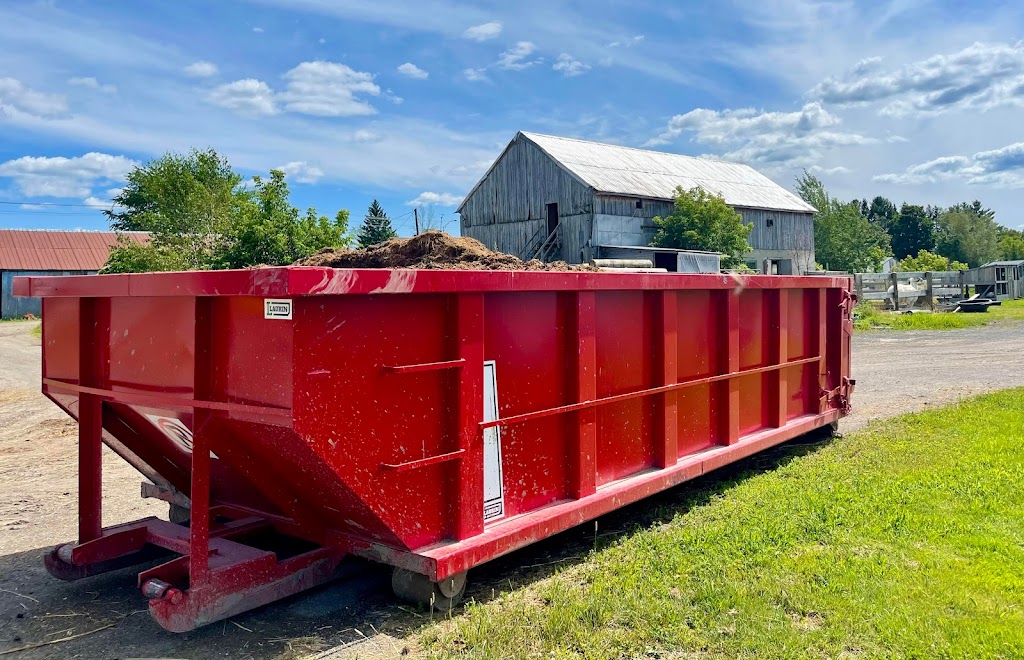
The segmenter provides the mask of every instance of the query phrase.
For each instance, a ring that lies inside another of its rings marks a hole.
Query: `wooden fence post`
[[[890,275],[890,279],[891,285],[893,289],[892,300],[893,310],[899,312],[898,280],[898,273],[892,272]]]
[[[858,297],[858,301],[862,302],[865,300],[863,288],[864,290],[863,274],[857,273],[854,274],[855,280],[856,293]]]
[[[926,293],[930,310],[934,312],[936,307],[935,302],[933,283],[933,272],[925,272],[926,286]]]

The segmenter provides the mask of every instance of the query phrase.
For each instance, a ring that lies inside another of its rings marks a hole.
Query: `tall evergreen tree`
[[[924,207],[905,203],[901,206],[898,217],[890,224],[891,245],[894,256],[898,259],[916,255],[922,250],[933,250],[935,246],[934,224],[929,218]]]
[[[357,235],[357,241],[360,247],[364,248],[397,237],[397,233],[394,229],[389,218],[375,198],[369,208],[363,224]]]
[[[882,228],[883,230],[888,231],[897,214],[897,209],[894,203],[882,196],[876,196],[871,202],[866,216],[871,223]]]

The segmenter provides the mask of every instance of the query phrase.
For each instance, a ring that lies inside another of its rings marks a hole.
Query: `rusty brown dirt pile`
[[[570,265],[562,261],[547,263],[537,260],[523,261],[515,256],[490,250],[476,239],[465,237],[455,237],[440,231],[431,230],[410,238],[396,238],[359,250],[327,248],[296,262],[292,265],[343,268],[404,268],[449,270],[454,269],[515,271],[594,271],[598,269],[585,265]]]

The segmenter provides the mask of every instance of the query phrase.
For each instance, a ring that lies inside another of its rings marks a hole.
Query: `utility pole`
[[[418,208],[414,208],[414,215],[415,231],[415,235],[419,235]]]

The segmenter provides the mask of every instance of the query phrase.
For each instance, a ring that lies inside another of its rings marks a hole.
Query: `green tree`
[[[889,236],[882,228],[861,215],[859,203],[847,203],[830,197],[820,180],[805,171],[802,177],[797,179],[796,190],[801,197],[818,210],[814,217],[815,260],[829,269],[851,272],[871,272],[879,270],[883,260],[891,254]]]
[[[984,209],[979,206],[958,204],[941,214],[938,219],[937,252],[953,260],[960,261],[976,267],[1000,257],[998,226],[991,211]]]
[[[231,223],[248,203],[248,196],[240,184],[243,177],[233,172],[229,164],[212,149],[201,151],[194,149],[187,155],[169,153],[129,172],[123,190],[114,198],[112,210],[104,211],[114,231],[144,231],[152,233],[149,246],[131,249],[131,253],[118,256],[110,266],[147,263],[155,269],[200,269],[208,267]]]
[[[102,274],[140,272],[177,271],[189,270],[189,265],[185,260],[181,252],[177,252],[167,245],[156,246],[150,245],[142,245],[134,241],[128,241],[120,237],[113,247],[104,266],[98,271]]]
[[[367,214],[357,236],[357,241],[360,247],[364,248],[397,237],[397,233],[394,229],[389,218],[375,198],[368,209]]]
[[[1003,227],[999,227],[999,234],[998,245],[1000,253],[1000,258],[1004,260],[1024,260],[1024,231],[1018,231]]]
[[[748,240],[753,225],[742,223],[743,218],[718,195],[714,195],[699,187],[688,190],[677,187],[673,212],[664,218],[656,217],[652,220],[658,229],[650,246],[709,251],[722,253],[722,268],[735,268],[743,265],[743,256],[751,250]]]
[[[285,265],[307,256],[321,248],[347,246],[350,240],[347,235],[348,211],[339,212],[334,222],[323,216],[318,215],[315,208],[309,208],[304,215],[289,203],[289,192],[284,173],[273,169],[268,180],[255,175],[252,202],[232,225],[231,238],[217,257],[216,266],[222,268],[242,268],[253,265]]]
[[[899,260],[918,253],[922,250],[930,250],[934,248],[935,241],[933,224],[929,219],[923,206],[904,203],[901,207],[898,215],[889,225],[893,255]]]
[[[901,260],[899,264],[899,270],[905,272],[929,272],[965,270],[969,267],[967,265],[958,261],[952,261],[946,257],[921,249],[916,257],[909,256]]]
[[[250,190],[242,185],[242,177],[234,172],[227,161],[211,149],[206,151],[193,150],[187,155],[167,154],[131,171],[127,177],[127,185],[115,199],[114,209],[106,212],[114,231],[150,231],[150,243],[144,246],[122,241],[113,249],[103,272],[127,272],[229,268],[242,268],[254,265],[285,265],[325,247],[349,246],[351,240],[348,234],[348,211],[340,211],[333,222],[319,215],[312,207],[302,216],[288,201],[289,191],[282,172],[272,171],[269,179],[254,177],[254,188]]]
[[[872,201],[868,209],[866,216],[869,221],[887,231],[897,215],[897,208],[893,202],[886,198],[881,196],[876,196]]]

